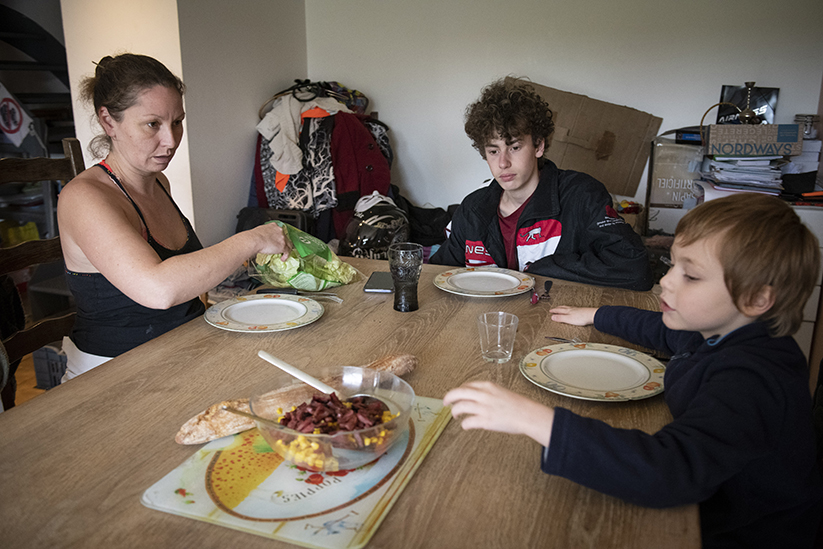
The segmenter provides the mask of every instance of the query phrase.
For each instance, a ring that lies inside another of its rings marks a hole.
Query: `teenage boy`
[[[553,321],[582,326],[593,324],[599,330],[672,356],[664,374],[665,398],[674,420],[655,434],[617,428],[563,409],[547,407],[488,382],[471,382],[446,394],[443,402],[453,405],[453,416],[466,415],[463,426],[530,436],[542,445],[542,470],[638,505],[660,508],[699,502],[703,548],[812,548],[823,511],[823,487],[816,458],[807,361],[792,335],[801,325],[803,308],[819,277],[820,253],[816,239],[788,205],[775,197],[746,193],[707,202],[690,211],[678,225],[672,250],[673,265],[661,282],[661,313],[625,307],[576,308],[560,306],[551,310]]]
[[[646,251],[639,237],[612,208],[612,198],[601,182],[584,173],[558,169],[556,165],[543,157],[550,136],[554,130],[553,115],[547,103],[526,83],[500,80],[486,87],[478,101],[467,107],[465,130],[475,147],[488,164],[494,179],[489,185],[468,195],[455,212],[447,240],[430,259],[431,263],[466,267],[492,265],[570,281],[648,291],[654,283]]]

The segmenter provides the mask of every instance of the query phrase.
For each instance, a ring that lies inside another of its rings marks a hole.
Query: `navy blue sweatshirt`
[[[700,333],[670,330],[662,322],[662,314],[625,307],[600,307],[595,316],[595,328],[643,346],[672,355],[664,377],[665,398],[674,420],[652,436],[637,430],[615,429],[600,421],[582,417],[557,407],[550,447],[543,450],[542,470],[638,505],[659,508],[699,502],[703,547],[811,548],[823,511],[823,485],[817,465],[806,359],[792,337],[771,338],[764,323],[749,324],[719,339],[704,339]]]

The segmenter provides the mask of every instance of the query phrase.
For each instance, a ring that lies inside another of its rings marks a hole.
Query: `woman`
[[[70,337],[63,340],[68,362],[65,381],[170,330],[204,313],[204,306],[197,296],[216,286],[248,258],[258,253],[281,254],[285,261],[291,245],[280,228],[272,224],[242,232],[205,249],[171,197],[169,180],[161,173],[171,161],[183,136],[183,83],[160,62],[144,55],[126,54],[103,58],[97,65],[95,75],[82,81],[81,98],[92,103],[103,132],[88,146],[93,155],[104,160],[81,173],[61,191],[58,203],[58,221],[70,288],[77,304],[77,320]]]

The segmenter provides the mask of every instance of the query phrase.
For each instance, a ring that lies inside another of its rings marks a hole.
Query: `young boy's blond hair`
[[[775,304],[758,319],[767,322],[771,336],[777,337],[794,334],[801,325],[803,308],[819,278],[820,262],[819,242],[787,203],[772,196],[754,193],[739,193],[702,204],[685,215],[677,225],[675,241],[678,245],[687,246],[699,240],[715,236],[719,237],[715,251],[723,268],[726,287],[738,309],[750,303],[765,286],[770,286]]]

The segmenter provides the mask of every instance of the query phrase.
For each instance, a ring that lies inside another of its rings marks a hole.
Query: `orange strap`
[[[315,107],[306,111],[301,114],[301,121],[306,118],[321,118],[329,116],[329,113],[325,110],[319,107]]]
[[[284,174],[276,171],[275,178],[275,186],[278,191],[283,192],[291,174]]]

